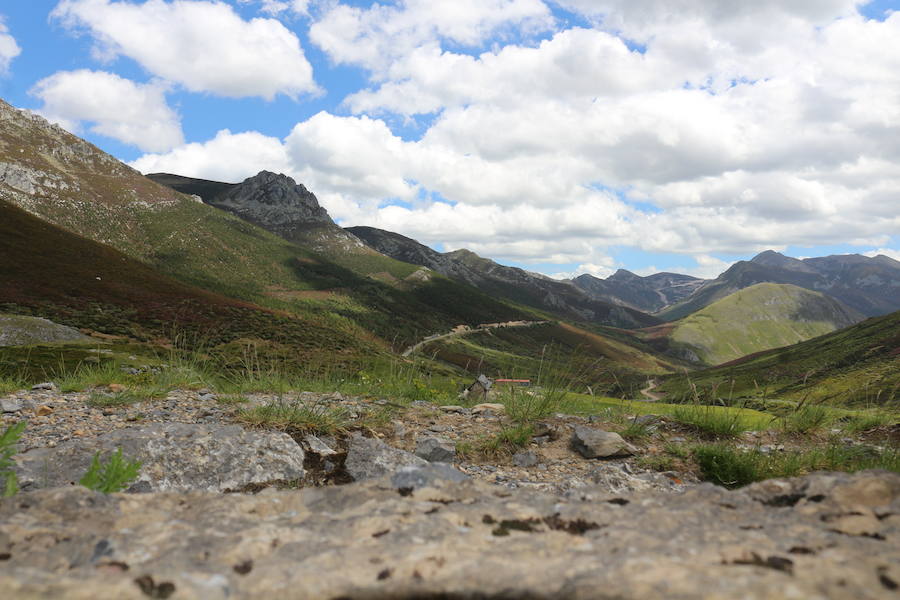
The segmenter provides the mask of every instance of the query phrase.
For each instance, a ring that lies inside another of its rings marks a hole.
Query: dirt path
[[[458,326],[448,333],[431,335],[424,338],[420,341],[404,350],[402,356],[407,357],[420,349],[427,344],[442,339],[458,336],[487,331],[494,329],[518,327],[529,327],[549,323],[549,321],[509,321],[511,322],[481,324],[473,328],[462,325]]]
[[[661,400],[664,395],[655,393],[651,391],[658,387],[658,382],[654,379],[648,379],[646,387],[640,390],[640,393],[646,398],[648,402],[655,402]]]

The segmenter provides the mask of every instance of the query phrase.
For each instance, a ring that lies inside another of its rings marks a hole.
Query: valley
[[[621,269],[604,279],[585,274],[566,281],[500,264],[466,249],[442,253],[398,233],[367,227],[340,228],[302,182],[267,170],[233,184],[158,172],[147,177],[44,119],[0,102],[0,490],[46,520],[42,534],[66,543],[37,544],[38,519],[12,528],[20,513],[13,500],[0,500],[0,593],[50,597],[73,592],[120,597],[249,597],[336,569],[302,548],[340,548],[340,557],[367,565],[350,575],[323,578],[313,597],[526,597],[559,597],[572,578],[536,581],[518,567],[549,551],[592,586],[620,579],[624,598],[649,580],[618,560],[603,538],[612,532],[680,578],[657,577],[697,598],[696,582],[714,578],[720,599],[769,591],[789,572],[801,598],[821,589],[872,598],[900,579],[892,540],[899,536],[900,466],[900,263],[885,256],[840,255],[799,260],[769,250],[732,266],[713,280],[666,272],[643,276]],[[478,567],[499,540],[517,541],[515,560],[498,561],[496,581]],[[218,514],[216,528],[237,542],[227,548],[216,540],[179,544],[177,531],[207,538],[206,510]],[[587,542],[613,566],[598,580],[574,540]],[[812,548],[839,548],[858,566],[822,576],[832,563]],[[149,537],[147,511],[166,523],[146,544],[123,533],[122,525]],[[479,572],[466,596],[458,578],[442,575],[442,566]],[[690,562],[673,557],[672,543],[693,549]],[[686,520],[665,536],[646,528]],[[753,578],[727,578],[734,566],[753,570]],[[424,560],[394,548],[426,547]],[[100,546],[99,559],[72,559]],[[747,553],[733,543],[771,547]],[[317,522],[328,505],[328,529]]]

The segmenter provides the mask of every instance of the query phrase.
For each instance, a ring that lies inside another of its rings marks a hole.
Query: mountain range
[[[492,336],[480,335],[434,347],[449,365],[501,363],[514,356],[537,360],[548,343],[561,343],[574,357],[580,346],[630,373],[666,373],[691,363],[713,364],[825,334],[872,316],[900,310],[900,263],[885,256],[842,255],[798,260],[770,251],[737,263],[712,281],[669,272],[640,276],[623,269],[604,279],[585,274],[568,282],[497,263],[465,249],[441,253],[400,234],[368,227],[339,228],[309,189],[285,175],[265,171],[234,184],[161,173],[144,176],[63,129],[0,101],[0,211],[8,229],[1,268],[6,278],[0,289],[0,310],[53,317],[80,329],[148,340],[163,335],[163,325],[177,316],[185,327],[216,330],[215,344],[255,338],[295,340],[305,331],[315,343],[299,346],[326,352],[386,353],[457,326],[523,320],[551,320],[556,324]],[[44,245],[28,244],[21,232],[39,232]],[[56,282],[51,290],[32,284],[44,278]],[[76,247],[80,262],[59,252]]]

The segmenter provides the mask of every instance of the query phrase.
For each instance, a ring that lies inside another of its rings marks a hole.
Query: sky
[[[370,225],[400,233],[443,251],[466,248],[503,263],[562,278],[586,272],[603,278],[621,267],[643,275],[665,270],[713,278],[734,262],[771,248],[799,258],[851,252],[900,258],[900,0],[381,0],[0,0],[0,96],[15,106],[34,110],[147,174],[159,171],[236,183],[264,169],[289,174],[312,191],[339,225]]]

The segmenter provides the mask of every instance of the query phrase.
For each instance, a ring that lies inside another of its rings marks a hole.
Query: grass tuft
[[[672,416],[676,421],[694,428],[704,434],[719,438],[734,437],[748,430],[746,425],[741,418],[742,409],[732,409],[725,407],[692,404],[676,406],[672,412]]]
[[[294,432],[307,432],[327,434],[333,434],[344,431],[348,428],[350,421],[348,412],[342,407],[332,405],[326,402],[302,402],[297,400],[291,401],[283,398],[266,405],[242,410],[238,413],[237,419],[250,426],[271,428]]]

